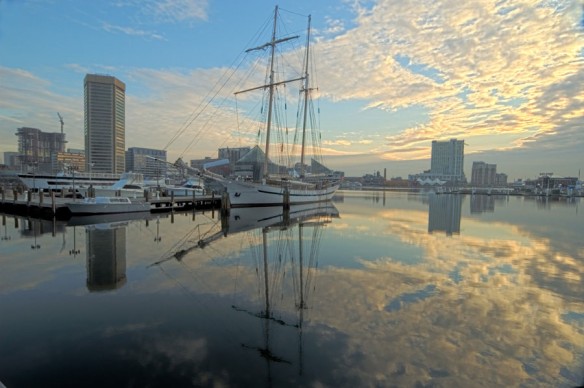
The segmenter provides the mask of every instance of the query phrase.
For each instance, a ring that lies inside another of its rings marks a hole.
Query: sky
[[[447,0],[417,1],[389,0],[283,0],[279,1],[189,0],[104,0],[99,2],[70,0],[0,0],[0,152],[17,150],[16,128],[33,127],[49,132],[61,131],[57,111],[64,117],[68,148],[83,148],[83,78],[87,73],[110,74],[126,83],[126,147],[166,148],[169,160],[217,157],[217,148],[247,146],[248,139],[231,135],[236,124],[224,121],[212,128],[195,122],[185,127],[215,87],[277,5],[291,17],[311,14],[318,70],[319,117],[326,165],[354,177],[386,169],[388,177],[404,177],[430,168],[431,140],[461,139],[465,141],[465,172],[469,180],[473,160],[497,164],[497,172],[505,172],[511,180],[537,177],[540,172],[553,172],[555,176],[577,176],[584,167],[584,92],[584,1],[487,0]],[[179,132],[181,137],[168,144]]]

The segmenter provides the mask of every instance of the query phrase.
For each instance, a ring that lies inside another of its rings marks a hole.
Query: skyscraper
[[[484,187],[493,186],[496,184],[496,174],[497,164],[488,164],[484,162],[480,161],[475,161],[472,166],[471,175],[471,185],[476,186],[486,186]]]
[[[112,76],[88,74],[84,77],[84,129],[85,139],[86,169],[96,172],[122,174],[125,170],[125,84]]]
[[[466,181],[463,168],[464,166],[464,140],[451,139],[448,141],[432,141],[431,166],[430,173],[435,176],[447,181],[456,182],[461,182]]]

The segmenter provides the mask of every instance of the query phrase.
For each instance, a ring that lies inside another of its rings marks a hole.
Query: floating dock
[[[77,201],[84,201],[80,198],[66,198],[58,197],[55,192],[36,193],[30,192],[19,193],[15,191],[7,192],[2,191],[0,194],[0,211],[6,213],[43,218],[53,218],[68,219],[71,215],[66,203]],[[196,210],[219,209],[221,206],[221,197],[214,194],[209,195],[177,196],[159,196],[152,198],[129,198],[133,201],[144,201],[150,204],[150,212],[163,212],[195,209]]]

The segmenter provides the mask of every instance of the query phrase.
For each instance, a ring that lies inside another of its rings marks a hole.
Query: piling
[[[290,195],[288,187],[287,189],[286,187],[284,191],[283,202],[283,207],[285,210],[289,210],[290,208]]]
[[[221,199],[221,217],[225,217],[225,216],[229,215],[231,204],[230,206],[230,201],[228,192],[227,191],[223,191]],[[214,192],[213,195],[214,197]]]

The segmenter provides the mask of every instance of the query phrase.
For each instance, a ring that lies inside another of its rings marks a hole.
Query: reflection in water
[[[444,232],[449,236],[460,233],[462,201],[462,195],[436,195],[430,194],[429,198],[428,229],[428,233],[432,233],[436,231]]]
[[[271,367],[272,362],[292,364],[292,362],[276,355],[272,351],[270,341],[270,333],[274,324],[295,327],[298,331],[298,372],[301,376],[303,372],[303,328],[305,311],[309,308],[309,300],[315,286],[314,272],[317,266],[320,244],[323,228],[326,224],[331,222],[331,217],[338,217],[338,212],[333,204],[326,204],[309,205],[312,207],[293,206],[290,210],[284,212],[277,222],[261,228],[261,241],[256,237],[250,239],[252,251],[256,252],[256,270],[262,267],[263,271],[258,271],[258,282],[263,291],[264,300],[263,309],[257,316],[263,320],[262,324],[264,342],[262,346],[248,346],[249,348],[256,349],[266,361],[268,380],[268,384],[272,384]],[[281,300],[284,289],[286,270],[291,273],[294,298],[294,307],[297,312],[296,322],[289,323],[274,315],[275,305]],[[270,291],[270,286],[277,288]]]
[[[86,227],[87,269],[87,287],[90,292],[113,290],[122,287],[126,282],[126,224],[122,223],[116,223],[112,224],[104,224],[90,225]]]
[[[235,284],[233,310],[239,315],[259,320],[262,335],[253,336],[240,344],[245,351],[253,351],[265,362],[265,376],[269,387],[274,383],[274,367],[284,365],[290,367],[297,363],[297,374],[303,376],[303,335],[305,314],[310,307],[309,301],[316,285],[314,272],[317,268],[320,243],[324,226],[331,223],[331,219],[339,216],[339,212],[331,202],[304,205],[294,205],[288,210],[277,207],[231,209],[229,215],[219,221],[213,227],[216,233],[204,232],[199,240],[177,248],[173,254],[152,264],[161,268],[169,261],[188,262],[195,250],[210,249],[224,241],[239,235],[244,236],[248,246],[245,255],[249,254],[252,264],[247,268],[246,275],[238,274],[238,280]],[[292,334],[291,330],[297,330],[297,356],[293,357],[288,346],[275,346],[272,342],[276,337],[278,343]],[[250,280],[255,278],[257,291],[255,299],[249,299],[249,289],[239,284],[244,279]],[[296,311],[296,317],[290,316],[292,311]],[[243,299],[238,295],[246,295]]]
[[[495,197],[491,195],[472,195],[470,198],[470,210],[471,214],[479,214],[485,212],[494,212],[495,208]]]
[[[540,207],[534,198],[496,197],[494,211],[478,215],[453,194],[443,200],[426,194],[388,193],[383,207],[383,193],[345,192],[337,205],[342,216],[323,228],[291,211],[289,215],[267,209],[233,209],[230,217],[222,222],[206,215],[180,215],[154,223],[134,222],[126,231],[125,271],[132,284],[106,295],[89,293],[84,282],[89,266],[60,251],[61,239],[39,234],[41,248],[32,255],[29,247],[33,235],[24,238],[8,218],[7,239],[0,242],[0,327],[0,379],[7,386],[267,386],[342,386],[442,386],[449,387],[546,386],[571,387],[582,383],[584,359],[584,252],[581,242],[584,219],[575,206],[551,201],[551,207]],[[447,217],[437,222],[440,232],[428,233],[430,221],[446,215],[448,207],[461,219]],[[77,237],[83,256],[89,231]],[[119,270],[119,263],[106,262],[110,274]],[[446,230],[462,230],[456,238],[447,235]],[[116,240],[116,232],[110,231],[109,242]],[[68,227],[67,243],[74,242]],[[22,324],[41,321],[47,325]],[[107,257],[121,254],[110,250]],[[460,195],[463,202],[472,198]],[[86,376],[97,376],[88,382]]]

